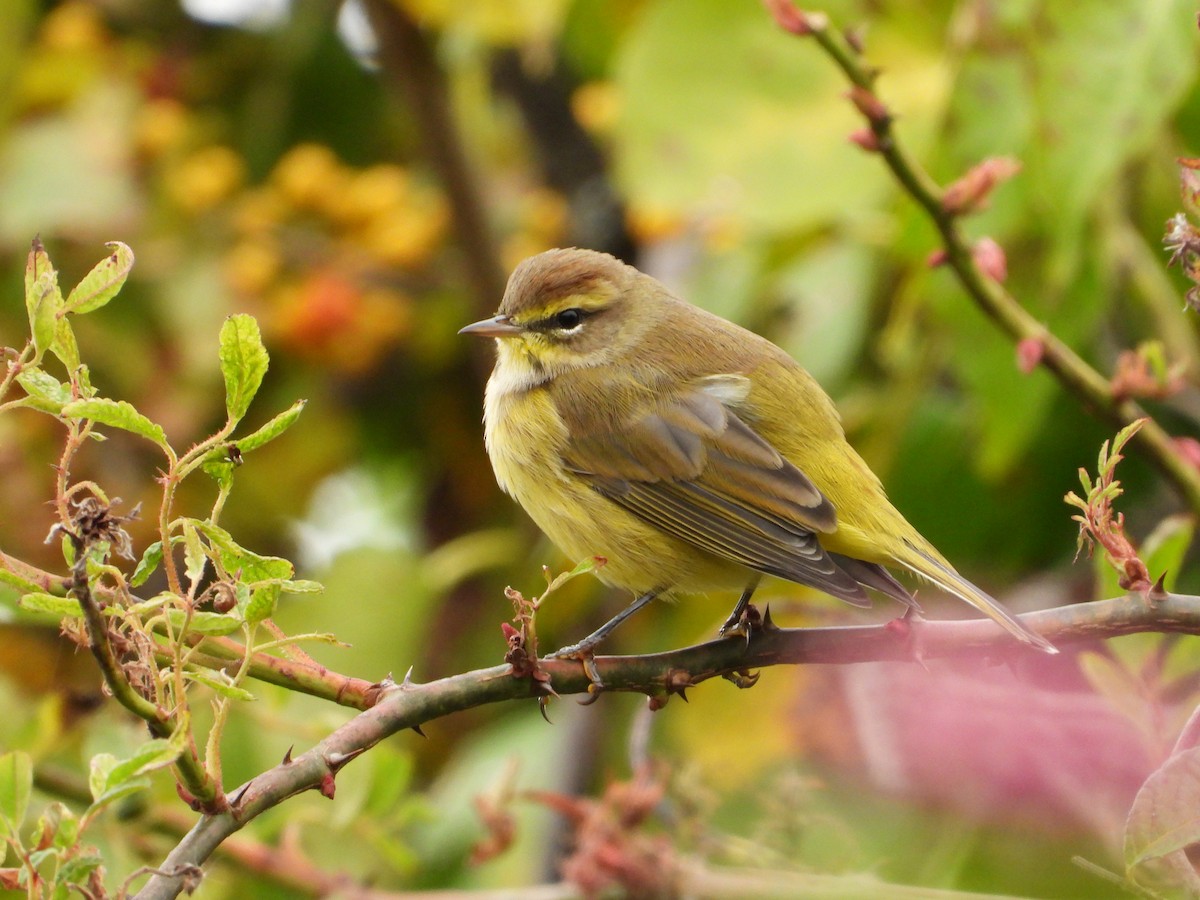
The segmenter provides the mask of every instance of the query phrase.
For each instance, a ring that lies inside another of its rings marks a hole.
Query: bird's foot
[[[578,643],[561,648],[547,655],[543,659],[573,659],[580,662],[589,681],[589,694],[595,695],[605,688],[594,661],[596,641],[585,640]]]
[[[718,636],[723,637],[743,637],[748,645],[754,632],[762,628],[764,621],[763,617],[753,604],[747,604],[740,609],[735,609],[718,630]]]

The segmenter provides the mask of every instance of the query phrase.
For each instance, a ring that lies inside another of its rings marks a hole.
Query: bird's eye
[[[578,327],[583,322],[585,315],[583,310],[576,308],[568,308],[557,313],[553,319],[556,327],[565,330],[572,330]]]

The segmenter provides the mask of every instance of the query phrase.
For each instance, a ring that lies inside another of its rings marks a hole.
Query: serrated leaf
[[[31,333],[40,358],[53,344],[56,327],[56,317],[62,297],[58,294],[56,279],[52,271],[42,276],[34,283],[32,296],[27,297],[27,303]]]
[[[325,587],[322,583],[312,580],[302,580],[286,580],[280,583],[279,587],[283,592],[300,594],[309,593],[320,593],[324,591]]]
[[[235,443],[239,450],[246,453],[259,448],[280,435],[290,427],[299,417],[306,405],[307,400],[299,400],[286,410],[277,415],[251,434],[236,440]]]
[[[269,358],[262,341],[258,325],[254,318],[245,314],[237,314],[227,318],[220,332],[219,356],[221,369],[225,381],[227,410],[230,422],[237,422],[243,417],[260,386],[269,364]]]
[[[123,243],[115,241],[107,243],[111,253],[95,265],[91,270],[68,295],[65,305],[66,312],[77,314],[83,314],[96,310],[108,303],[119,291],[124,284],[134,263],[134,255],[131,249]]]
[[[24,820],[28,807],[33,781],[33,769],[30,755],[21,751],[13,751],[0,756],[0,824],[6,835],[15,839]]]
[[[17,381],[38,409],[56,414],[60,414],[63,406],[72,400],[70,388],[41,368],[33,367],[21,371],[17,376]]]
[[[173,628],[182,629],[186,621],[189,633],[213,636],[225,636],[241,628],[243,623],[238,617],[226,614],[204,611],[193,611],[189,620],[183,610],[177,609],[170,609],[165,612]]]
[[[247,582],[278,581],[289,579],[294,573],[294,568],[288,560],[276,557],[261,556],[240,546],[227,531],[210,523],[197,522],[196,526],[209,540],[210,549],[214,551],[223,569],[230,574],[237,574],[240,570],[242,579]]]
[[[252,693],[238,686],[232,684],[227,680],[223,680],[215,675],[209,675],[199,672],[189,670],[182,673],[186,679],[202,684],[227,697],[241,701],[253,701],[257,699]]]
[[[276,611],[280,594],[280,587],[278,583],[269,583],[252,590],[249,601],[244,608],[244,616],[247,622],[254,624],[271,617]]]
[[[214,451],[204,459],[201,465],[201,469],[216,481],[221,489],[228,489],[232,483],[234,466],[228,457],[228,451],[222,449]]]
[[[39,845],[49,840],[57,849],[66,849],[74,846],[78,838],[79,830],[79,821],[77,816],[61,802],[53,802],[48,805],[39,817],[36,831]]]
[[[107,785],[109,774],[119,761],[116,756],[110,753],[99,753],[92,757],[89,763],[89,789],[94,801],[98,799],[103,793]]]
[[[161,563],[163,558],[163,549],[161,541],[156,541],[146,548],[135,568],[130,580],[132,587],[138,587],[144,584]]]
[[[60,882],[65,882],[75,884],[81,884],[87,880],[89,876],[103,864],[102,857],[96,852],[85,851],[66,860],[58,871],[57,875]]]
[[[18,599],[18,606],[28,612],[46,614],[59,618],[70,617],[77,618],[82,616],[82,610],[77,600],[69,597],[61,597],[38,591],[25,594]]]
[[[208,559],[202,542],[193,520],[184,520],[183,527],[185,574],[192,586],[197,585],[203,576]]]
[[[1147,779],[1138,791],[1126,822],[1125,845],[1125,860],[1128,868],[1174,853],[1200,841],[1200,747],[1192,747],[1171,757]]]
[[[128,401],[117,401],[105,398],[93,398],[74,401],[63,407],[63,415],[73,418],[85,418],[95,422],[124,430],[146,438],[165,448],[166,440],[162,427],[139,412]]]
[[[62,305],[62,297],[58,285],[57,275],[40,240],[35,239],[27,259],[25,275],[25,298],[31,333],[39,356],[49,349],[54,339],[56,316]]]
[[[53,340],[49,349],[58,357],[69,373],[75,373],[81,364],[78,348],[73,329],[68,319],[64,317],[59,317],[56,322]],[[84,396],[91,396],[86,392]]]
[[[111,804],[127,796],[146,790],[151,786],[148,778],[141,777],[123,782],[121,785],[102,791],[100,795],[94,799],[90,807],[93,812]]]
[[[24,593],[36,593],[40,592],[39,586],[33,582],[5,569],[0,568],[0,584],[6,584]]]
[[[169,766],[180,756],[183,748],[179,741],[156,738],[147,741],[137,748],[130,757],[119,762],[109,770],[105,790],[110,790],[132,779]]]
[[[166,591],[164,591],[146,600],[139,602],[128,607],[127,612],[133,616],[144,616],[149,613],[153,612],[172,602],[176,599],[176,595]]]

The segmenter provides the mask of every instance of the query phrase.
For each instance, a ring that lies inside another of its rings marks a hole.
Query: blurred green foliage
[[[138,261],[118,302],[78,323],[79,348],[104,396],[128,400],[184,448],[224,421],[217,339],[227,315],[249,312],[259,321],[272,361],[246,432],[302,397],[309,401],[300,423],[241,466],[221,523],[245,546],[298,560],[299,577],[322,580],[325,594],[285,596],[275,618],[287,632],[332,632],[352,646],[312,648],[321,664],[371,681],[410,668],[418,682],[501,661],[506,583],[536,594],[543,565],[567,565],[493,485],[478,425],[487,358],[454,331],[497,305],[472,282],[452,199],[413,101],[337,37],[336,4],[300,3],[278,22],[255,28],[197,21],[172,4],[8,0],[0,48],[0,346],[24,342],[21,265],[36,233],[74,284],[110,239],[133,246]],[[1013,347],[966,300],[949,272],[926,264],[937,235],[872,157],[845,140],[859,125],[837,71],[811,45],[778,31],[760,5],[719,0],[584,0],[532,3],[396,0],[417,23],[450,87],[451,111],[504,270],[532,252],[573,241],[634,251],[638,263],[694,301],[770,336],[810,367],[839,403],[847,429],[909,519],[970,577],[1019,608],[1100,596],[1095,567],[1071,564],[1076,532],[1062,497],[1110,434],[1043,372],[1022,373]],[[878,724],[896,698],[856,673],[771,670],[749,694],[710,683],[643,723],[636,698],[606,696],[585,711],[554,703],[548,727],[532,708],[477,710],[388,741],[339,775],[337,801],[303,795],[251,825],[249,838],[291,848],[322,868],[386,887],[523,885],[553,877],[559,819],[520,790],[601,792],[606,779],[630,778],[629,736],[650,727],[649,754],[670,768],[668,826],[683,850],[720,863],[878,876],[931,887],[1091,898],[1109,887],[1069,863],[1073,853],[1121,871],[1120,826],[1137,784],[1162,760],[1148,751],[1138,779],[1110,760],[1045,744],[1115,786],[1104,804],[1017,790],[1011,808],[987,804],[1004,769],[983,758],[960,788],[893,776],[918,748],[889,742]],[[1195,8],[1178,0],[838,2],[825,7],[839,26],[860,27],[903,141],[944,184],[986,156],[1013,155],[1023,167],[965,227],[1005,248],[1011,292],[1102,372],[1113,372],[1120,352],[1155,337],[1187,375],[1182,392],[1151,406],[1174,434],[1196,435],[1200,335],[1159,247],[1163,223],[1180,207],[1175,158],[1200,153]],[[84,773],[93,753],[131,756],[143,736],[100,696],[94,671],[0,594],[0,748],[27,751],[36,765]],[[46,538],[60,433],[46,416],[0,418],[0,549],[54,572],[64,567]],[[349,714],[322,702],[261,686],[227,726],[223,771],[230,787],[319,738]],[[1139,727],[1113,711],[1134,695],[1163,729],[1153,746],[1169,749],[1189,689],[1156,695],[1142,679],[1152,641],[1093,693],[1085,674],[1065,666],[1045,678],[1106,722],[1115,747]],[[180,809],[169,784],[155,782],[149,796],[126,800],[135,842],[114,822],[97,841],[111,874],[158,862],[176,838],[146,810]],[[733,597],[651,608],[613,639],[613,652],[650,652],[709,636]],[[117,434],[78,459],[76,472],[132,505],[157,497],[153,453]],[[625,601],[580,578],[546,604],[538,626],[546,646],[576,640]],[[1120,469],[1132,535],[1147,537],[1177,505],[1135,457]],[[469,848],[486,834],[473,805],[483,795],[517,815],[516,844],[493,860],[471,866]],[[204,896],[294,896],[295,887],[233,863],[215,865]],[[869,618],[775,584],[776,618],[787,624]],[[1188,529],[1171,550],[1180,590],[1200,590]],[[1013,732],[1026,727],[1034,676],[1005,686]],[[178,499],[202,516],[214,488],[198,479]],[[153,539],[152,520],[128,524],[138,555]],[[595,213],[611,193],[617,216]],[[60,798],[43,784],[34,805]],[[573,122],[570,141],[548,122]]]

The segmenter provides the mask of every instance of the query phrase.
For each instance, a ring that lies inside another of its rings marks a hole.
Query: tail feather
[[[1026,626],[988,594],[960,575],[945,563],[915,548],[911,548],[917,559],[897,559],[898,563],[944,590],[955,595],[975,607],[1017,638],[1047,653],[1058,653],[1057,648],[1046,639]]]

